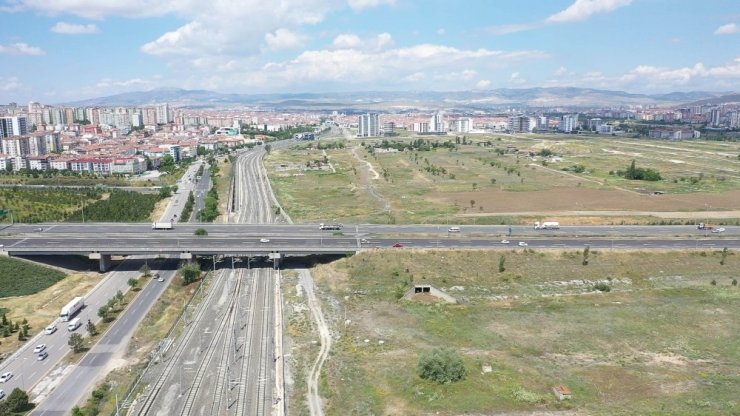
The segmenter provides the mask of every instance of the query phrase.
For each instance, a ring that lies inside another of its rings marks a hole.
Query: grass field
[[[305,144],[286,150],[273,152],[267,159],[268,172],[281,202],[295,220],[304,221],[331,218],[343,221],[417,223],[504,223],[518,216],[520,223],[547,216],[548,212],[557,211],[562,223],[581,223],[581,217],[601,218],[601,222],[618,223],[654,223],[658,217],[697,221],[698,215],[734,223],[740,216],[740,144],[729,142],[671,142],[613,137],[558,135],[475,135],[456,145],[455,149],[439,148],[429,151],[369,152],[366,147],[381,140],[346,140],[346,148],[324,150],[335,171],[303,168],[306,162],[323,159],[323,150],[307,149]],[[664,179],[656,182],[626,180],[615,172],[627,169],[633,159],[638,167],[657,169]],[[454,136],[428,138],[432,142],[456,141]],[[545,149],[554,153],[557,157],[544,158],[536,154]],[[418,138],[410,137],[397,139],[407,143]],[[580,173],[573,172],[572,166],[582,166]]]
[[[324,306],[337,336],[321,387],[329,415],[360,414],[406,415],[517,412],[539,415],[567,409],[572,414],[734,414],[740,407],[736,394],[740,387],[740,354],[736,342],[740,324],[735,318],[740,312],[740,288],[731,284],[738,276],[736,255],[730,255],[723,267],[719,252],[671,253],[592,252],[588,266],[581,265],[581,252],[505,252],[505,272],[498,272],[499,255],[483,251],[403,251],[390,256],[382,252],[368,252],[315,268],[314,276],[324,290]],[[464,382],[441,386],[421,379],[415,373],[420,352],[438,346],[450,346],[461,352],[470,375]],[[406,289],[410,281],[429,283],[457,298],[459,304],[451,305],[423,300],[398,300],[396,294]],[[572,401],[558,402],[549,389],[556,384],[565,384],[575,393]],[[293,307],[285,315],[298,331],[308,315],[301,307]],[[297,362],[311,362],[316,347],[303,347]],[[285,287],[287,298],[300,305],[295,288]],[[595,283],[610,285],[611,293],[593,292]],[[481,371],[485,364],[493,369],[489,374]]]
[[[53,284],[46,284],[45,289],[39,288],[37,293],[21,296],[8,297],[0,299],[0,309],[7,309],[7,317],[13,321],[20,321],[27,318],[30,328],[29,335],[32,336],[42,331],[44,327],[58,318],[59,312],[64,305],[76,296],[83,296],[87,293],[99,282],[100,274],[96,272],[83,272],[71,274]],[[20,269],[25,270],[38,270],[39,274],[30,275],[32,280],[37,278],[43,281],[45,275],[60,273],[55,270],[49,269],[22,261]],[[0,356],[4,356],[19,348],[19,342],[15,336],[0,339]],[[4,272],[0,272],[0,278],[10,280],[14,275]],[[0,262],[8,259],[0,257]],[[17,263],[21,261],[10,259]],[[5,287],[4,281],[0,286]]]
[[[29,262],[8,257],[0,257],[0,298],[16,296],[23,296],[36,293],[53,285],[65,277],[65,273],[58,270],[45,267]]]

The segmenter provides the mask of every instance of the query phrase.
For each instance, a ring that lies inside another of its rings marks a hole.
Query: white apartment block
[[[562,116],[561,123],[558,129],[564,132],[569,133],[576,129],[578,125],[578,114],[569,115],[571,114]]]
[[[10,117],[0,117],[0,138],[4,138],[8,137],[19,136],[27,134],[27,118],[24,116],[12,116]]]
[[[377,113],[367,113],[369,114],[359,115],[359,127],[358,136],[363,137],[376,137],[380,135],[379,124],[379,117]]]

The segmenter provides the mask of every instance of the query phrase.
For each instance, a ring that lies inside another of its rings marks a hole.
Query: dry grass
[[[328,414],[474,414],[571,411],[582,414],[730,414],[737,408],[735,393],[740,386],[739,356],[735,341],[740,325],[734,318],[740,311],[740,290],[729,282],[736,275],[733,256],[721,267],[718,253],[654,253],[592,252],[589,266],[580,265],[580,252],[506,252],[506,272],[498,273],[498,256],[487,252],[412,252],[365,253],[317,268],[314,277],[328,292],[327,310],[339,337],[326,370],[325,393],[328,399]],[[416,376],[416,364],[420,351],[442,345],[462,351],[470,375],[465,382],[444,386],[426,382]],[[395,300],[396,289],[411,280],[428,282],[458,298],[459,305],[431,304]],[[557,402],[549,391],[553,384],[568,384],[576,398],[571,402]],[[592,287],[599,280],[611,285],[611,293],[594,293]],[[484,363],[493,367],[493,373],[481,373]],[[708,284],[714,278],[718,286]]]
[[[78,273],[71,274],[51,287],[32,295],[19,297],[4,298],[0,306],[9,309],[7,317],[15,322],[27,319],[30,327],[29,336],[33,336],[41,332],[45,327],[58,318],[59,312],[64,305],[76,296],[83,296],[91,290],[100,280],[102,275],[94,272]],[[5,355],[17,350],[21,344],[15,335],[7,338],[3,338],[0,347],[0,354]]]

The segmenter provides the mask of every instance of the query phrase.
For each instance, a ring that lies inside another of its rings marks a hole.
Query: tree
[[[502,254],[499,259],[499,264],[498,268],[499,272],[503,272],[506,270],[505,267],[505,258]]]
[[[729,251],[727,247],[724,247],[723,251],[721,252],[721,256],[720,265],[724,265],[728,254],[729,254]]]
[[[110,309],[108,305],[102,305],[98,310],[97,315],[105,321],[107,321],[109,315]]]
[[[129,278],[127,282],[128,284],[132,289],[137,287],[139,283],[139,280],[136,278]]]
[[[18,331],[18,341],[24,341],[25,339],[24,335],[24,331],[20,330],[22,331]]]
[[[15,387],[5,400],[5,404],[10,412],[25,412],[31,409],[34,406],[29,402],[29,398],[27,393],[19,388]]]
[[[97,331],[96,327],[92,321],[88,320],[86,328],[88,332],[91,336],[97,335],[98,332]]]
[[[183,280],[183,285],[187,285],[192,283],[197,280],[200,276],[201,271],[199,264],[192,264],[182,267],[180,270]]]
[[[588,265],[589,259],[588,261],[590,251],[590,247],[588,246],[586,246],[583,251],[583,254],[582,265]]]
[[[147,277],[149,276],[151,272],[151,268],[147,265],[149,264],[145,264],[140,267],[139,272],[143,274],[143,275]]]
[[[72,349],[74,353],[78,353],[82,351],[83,347],[83,339],[81,335],[76,333],[74,333],[69,337],[68,344]]]
[[[421,354],[418,364],[418,373],[421,378],[431,380],[441,384],[447,384],[465,379],[467,372],[462,358],[458,352],[449,348],[438,348],[431,351],[427,351]]]
[[[270,153],[272,148],[270,144],[266,144],[264,147],[265,151],[269,154]]]
[[[194,235],[199,236],[207,236],[208,234],[207,230],[203,228],[199,228],[195,230]]]

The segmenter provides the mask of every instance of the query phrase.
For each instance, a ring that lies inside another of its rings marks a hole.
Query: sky
[[[0,0],[0,103],[36,101],[54,103],[164,87],[211,90],[228,93],[278,93],[368,91],[449,91],[568,86],[620,90],[636,93],[660,93],[676,91],[740,91],[740,0],[643,0]]]

